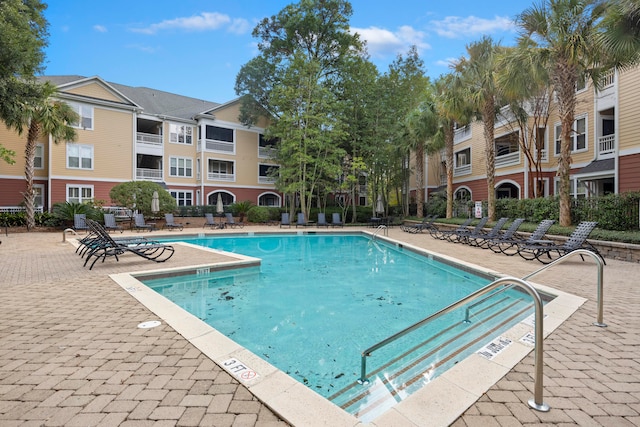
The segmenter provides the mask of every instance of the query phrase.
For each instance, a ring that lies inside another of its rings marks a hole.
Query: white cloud
[[[149,46],[138,44],[130,44],[125,46],[126,48],[131,49],[132,49],[147,53],[154,53],[160,50],[159,48],[156,48]]]
[[[503,17],[497,16],[493,19],[486,19],[473,16],[465,17],[449,16],[439,21],[431,21],[430,23],[437,34],[443,37],[450,38],[460,38],[479,35],[489,34],[497,32],[512,31],[516,28],[513,20],[507,17]]]
[[[240,18],[235,18],[227,29],[230,32],[236,34],[244,34],[251,31],[252,28],[250,23],[246,19]]]
[[[227,15],[214,12],[203,12],[199,14],[189,17],[183,17],[167,20],[152,24],[144,28],[135,28],[131,31],[147,34],[155,34],[160,31],[173,29],[189,31],[207,31],[220,29],[232,23],[232,19]],[[240,20],[234,20],[232,28],[236,29],[242,27]],[[247,22],[246,27],[249,27]]]
[[[429,49],[430,45],[424,41],[425,33],[417,30],[409,26],[402,26],[395,32],[382,28],[377,27],[359,28],[351,27],[350,32],[360,34],[361,39],[366,41],[368,53],[375,58],[379,58],[404,52],[408,50],[413,44],[417,47],[419,51]]]
[[[98,32],[105,33],[107,32],[107,28],[105,26],[101,25],[95,25],[94,24],[93,29]]]
[[[439,60],[434,63],[439,66],[451,68],[453,65],[459,61],[459,58],[456,58],[450,57],[443,60]]]

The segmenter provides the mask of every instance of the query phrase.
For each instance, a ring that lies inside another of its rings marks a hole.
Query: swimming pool
[[[146,284],[254,353],[364,421],[372,419],[478,349],[508,327],[529,314],[530,301],[524,294],[514,291],[477,309],[471,324],[462,324],[463,313],[455,312],[399,342],[377,353],[371,359],[372,382],[367,388],[356,384],[359,374],[359,357],[362,350],[492,281],[493,277],[453,266],[418,254],[399,245],[393,245],[361,235],[289,234],[252,237],[242,236],[184,239],[189,243],[260,258],[262,266],[230,271],[198,272],[194,274],[144,280]]]

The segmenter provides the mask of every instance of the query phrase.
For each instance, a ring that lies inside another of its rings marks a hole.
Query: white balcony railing
[[[520,153],[521,152],[518,151],[504,155],[498,156],[496,156],[495,161],[495,167],[502,167],[517,164],[519,161],[520,157]]]
[[[3,213],[16,213],[23,212],[25,211],[25,207],[21,206],[0,206],[0,212]],[[34,211],[38,213],[42,213],[43,211],[43,206],[34,206]]]
[[[467,164],[469,165],[465,165],[459,166],[454,168],[454,176],[459,176],[471,174],[471,164]]]
[[[160,169],[136,168],[136,179],[160,181],[163,179],[163,171],[164,170]]]
[[[609,69],[601,78],[601,85],[602,89],[612,86],[615,82],[615,70],[613,69]]]
[[[208,172],[207,177],[208,180],[220,181],[224,181],[231,182],[235,181],[235,174],[231,174],[215,172]]]
[[[235,144],[232,142],[227,142],[205,139],[205,151],[215,151],[227,153],[234,153],[235,149]],[[197,146],[200,147],[200,140]]]
[[[454,132],[454,143],[457,143],[470,138],[471,136],[471,126],[466,126],[456,129]]]
[[[264,176],[259,176],[258,179],[258,183],[263,184],[272,184],[276,182],[276,178],[272,177]]]
[[[598,154],[599,156],[611,154],[615,153],[615,133],[610,135],[602,136],[598,138]]]
[[[258,157],[261,158],[274,158],[276,152],[275,148],[271,147],[259,147],[258,153]]]
[[[162,135],[137,132],[136,135],[136,143],[157,146],[162,146],[163,141],[163,137]]]

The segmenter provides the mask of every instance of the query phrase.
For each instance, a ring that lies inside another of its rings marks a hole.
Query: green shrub
[[[248,210],[247,215],[248,221],[254,223],[266,223],[271,219],[270,214],[270,209],[266,207],[260,206],[253,206]]]

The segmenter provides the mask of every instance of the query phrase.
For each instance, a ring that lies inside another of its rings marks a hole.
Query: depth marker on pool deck
[[[232,358],[227,360],[223,362],[223,367],[227,370],[237,379],[242,382],[250,381],[259,377],[256,371],[252,370],[243,363],[236,359]]]
[[[512,341],[508,338],[500,336],[484,347],[476,353],[485,358],[491,360],[509,346],[511,345]]]

